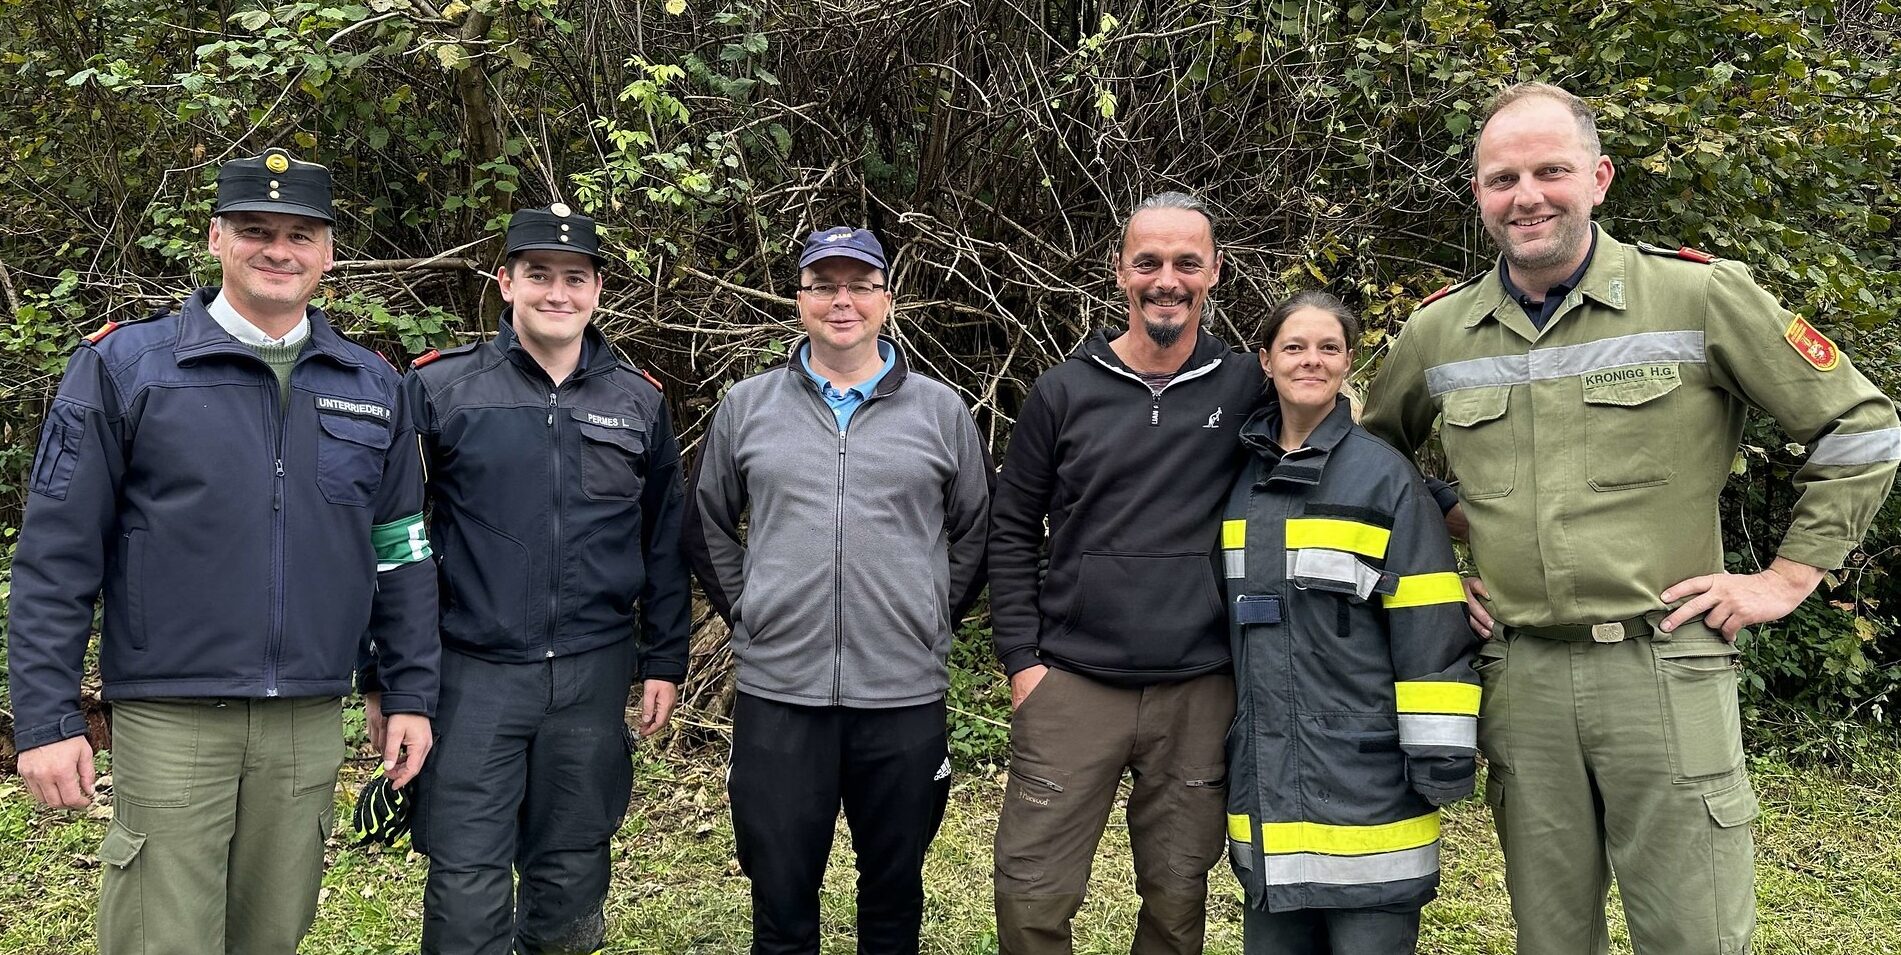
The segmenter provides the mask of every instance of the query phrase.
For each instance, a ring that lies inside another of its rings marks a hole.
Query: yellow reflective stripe
[[[1363,855],[1417,848],[1435,842],[1440,836],[1440,818],[1436,811],[1429,814],[1385,825],[1356,826],[1301,822],[1264,823],[1262,827],[1265,850],[1269,854],[1320,853],[1331,855]]]
[[[1460,576],[1456,573],[1447,572],[1399,577],[1394,595],[1381,597],[1384,608],[1391,609],[1464,602],[1465,596]]]
[[[1227,814],[1228,835],[1230,839],[1239,842],[1251,844],[1253,837],[1252,819],[1248,815]]]
[[[1481,686],[1459,682],[1443,681],[1404,681],[1395,683],[1397,710],[1401,713],[1436,713],[1462,715],[1477,715],[1480,709]]]
[[[1384,558],[1390,537],[1390,530],[1350,520],[1330,518],[1297,518],[1286,521],[1286,548],[1291,549],[1314,547],[1350,552],[1376,558]]]
[[[1246,520],[1224,520],[1222,526],[1222,547],[1228,549],[1245,547],[1246,531]]]

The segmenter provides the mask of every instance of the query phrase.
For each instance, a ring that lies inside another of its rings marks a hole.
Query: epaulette
[[[619,362],[625,368],[638,374],[650,384],[658,391],[664,394],[664,387],[660,381],[644,370],[623,359]]]
[[[1432,303],[1472,284],[1488,273],[1482,273],[1445,286],[1422,299],[1416,308],[1423,308]]]
[[[160,309],[140,318],[129,319],[122,321],[109,321],[104,325],[83,337],[84,341],[90,344],[96,344],[118,329],[127,325],[152,321],[170,314],[170,309]]]
[[[482,342],[474,342],[444,350],[432,349],[411,361],[411,368],[421,368],[443,357],[466,353],[479,346]]]
[[[1646,242],[1637,242],[1637,249],[1646,254],[1685,260],[1701,264],[1710,264],[1715,262],[1718,258],[1710,254],[1687,246],[1671,249]]]

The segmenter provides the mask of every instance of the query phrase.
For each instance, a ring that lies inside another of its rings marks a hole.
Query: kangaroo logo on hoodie
[[[1207,421],[1203,426],[1204,429],[1217,429],[1223,413],[1223,409],[1219,405],[1212,414],[1208,417]]]

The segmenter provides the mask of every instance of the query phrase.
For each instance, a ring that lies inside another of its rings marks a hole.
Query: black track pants
[[[792,706],[741,693],[736,705],[729,786],[739,862],[752,882],[753,955],[815,955],[819,950],[819,894],[841,804],[858,858],[857,921],[859,955],[914,955],[918,952],[923,900],[922,863],[944,815],[950,784],[944,702],[889,709]]]

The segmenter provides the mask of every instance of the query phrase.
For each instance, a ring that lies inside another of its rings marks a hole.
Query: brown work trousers
[[[1053,667],[1012,716],[1011,761],[995,846],[995,898],[1000,955],[1069,955],[1072,951],[1071,921],[1082,904],[1094,856],[1125,768],[1134,776],[1126,813],[1140,905],[1132,955],[1182,955],[1203,951],[1207,876],[1224,847],[1225,781],[1224,735],[1236,711],[1233,677],[1224,673],[1146,687],[1117,687]]]

